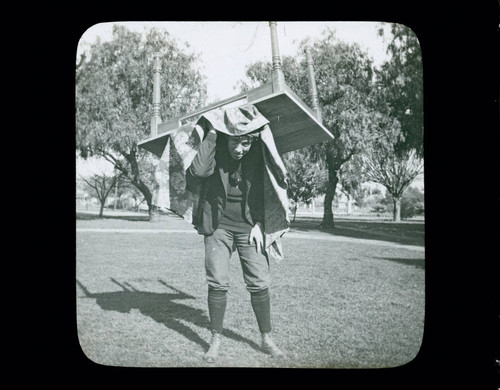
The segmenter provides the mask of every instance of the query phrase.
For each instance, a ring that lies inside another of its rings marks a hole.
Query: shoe
[[[271,338],[269,334],[267,333],[263,333],[262,336],[262,348],[265,352],[269,354],[274,358],[280,359],[285,357],[285,355],[277,346]]]
[[[210,347],[208,351],[205,354],[203,358],[206,362],[211,363],[215,362],[218,356],[218,353],[221,341],[220,334],[214,332],[212,335],[210,343]]]

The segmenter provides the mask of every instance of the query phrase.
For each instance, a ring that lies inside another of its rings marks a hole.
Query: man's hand
[[[264,230],[261,222],[257,222],[252,229],[250,233],[248,241],[250,245],[254,240],[256,247],[256,249],[258,253],[263,253],[264,249]]]

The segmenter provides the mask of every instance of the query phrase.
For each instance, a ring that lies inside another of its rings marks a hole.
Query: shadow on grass
[[[414,266],[417,268],[425,270],[425,260],[423,259],[418,259],[398,258],[378,257],[374,257],[377,259],[386,260],[398,263],[407,265]]]
[[[179,290],[160,279],[157,281],[166,287],[176,292],[173,293],[161,293],[142,291],[136,289],[128,283],[121,283],[112,278],[111,281],[121,287],[122,291],[98,293],[91,293],[87,289],[81,282],[77,280],[77,284],[81,289],[87,298],[95,299],[97,304],[104,310],[115,311],[122,313],[128,313],[132,309],[137,309],[143,314],[179,333],[189,340],[198,344],[207,351],[210,345],[193,330],[180,321],[188,322],[200,327],[210,329],[210,325],[209,320],[204,311],[192,307],[175,301],[179,300],[196,299],[196,298]],[[242,336],[229,329],[225,329],[223,334],[227,337],[239,342],[244,342],[256,350],[260,351],[260,347],[257,343]]]
[[[425,228],[425,223],[405,223],[387,222],[365,221],[335,219],[335,227],[326,229],[320,227],[321,219],[317,218],[300,217],[291,223],[291,231],[306,232],[312,233],[317,232],[329,233],[336,236],[387,241],[405,245],[414,245],[425,246],[424,232]]]

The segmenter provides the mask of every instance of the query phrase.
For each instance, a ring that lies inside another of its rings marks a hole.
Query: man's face
[[[228,137],[228,149],[231,156],[234,160],[240,160],[243,156],[247,154],[251,147],[252,143],[250,139],[246,137],[237,137],[231,136],[233,137]]]

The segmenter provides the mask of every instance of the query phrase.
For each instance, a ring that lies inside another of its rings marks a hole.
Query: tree
[[[363,157],[366,176],[369,180],[383,184],[392,198],[393,202],[393,221],[401,221],[401,199],[405,191],[418,174],[422,173],[423,165],[423,161],[417,154],[415,150],[398,153],[384,151],[382,148],[378,149],[374,148],[370,153],[366,153]]]
[[[88,178],[81,178],[94,192],[100,202],[100,206],[99,217],[103,218],[103,210],[106,203],[106,200],[109,195],[110,191],[115,187],[119,179],[119,175],[109,176],[105,174],[95,174]]]
[[[373,98],[385,118],[379,125],[373,143],[364,152],[363,159],[365,166],[365,172],[369,180],[380,183],[386,187],[393,200],[393,219],[399,222],[401,215],[401,199],[405,190],[423,169],[423,94],[422,59],[418,39],[412,31],[404,25],[392,24],[391,29],[392,39],[388,46],[388,52],[392,57],[382,65],[380,70],[376,72],[376,87],[373,91]],[[380,28],[380,35],[384,34]]]
[[[329,33],[323,40],[316,42],[311,48],[318,85],[318,93],[319,103],[322,110],[323,124],[335,136],[334,140],[323,143],[314,147],[314,155],[323,157],[328,168],[329,180],[329,186],[325,195],[325,206],[322,224],[323,228],[333,228],[334,224],[332,205],[342,166],[354,156],[364,150],[370,142],[383,115],[378,110],[372,96],[373,81],[372,62],[356,43],[351,45],[335,40],[334,34]]]
[[[143,202],[145,199],[143,195],[127,178],[122,175],[119,183],[120,189],[119,196],[121,197],[125,195],[133,199],[133,210],[138,211],[139,204]],[[131,205],[128,206],[131,207]]]
[[[383,114],[378,112],[372,95],[373,81],[372,61],[359,45],[346,43],[336,39],[334,32],[328,29],[323,32],[322,38],[312,43],[306,40],[300,44],[300,53],[304,52],[305,46],[309,45],[314,63],[319,103],[322,113],[323,124],[334,135],[335,139],[307,148],[307,154],[312,161],[323,161],[326,165],[328,173],[328,184],[325,195],[325,208],[321,226],[325,228],[334,228],[332,205],[339,178],[339,171],[344,163],[350,160],[352,156],[362,151],[369,142]],[[295,57],[284,57],[282,65],[285,81],[306,104],[311,105],[305,56],[303,54]],[[266,62],[258,62],[247,67],[246,73],[253,86],[269,82],[271,74],[271,65]]]
[[[425,210],[424,203],[424,194],[418,189],[410,185],[404,192],[401,198],[401,206],[400,210],[401,215],[401,219],[411,218],[417,215],[423,215]],[[394,210],[394,203],[391,195],[387,194],[385,198],[381,200],[381,204],[386,205],[386,211],[393,212]]]
[[[401,202],[401,218],[404,219],[413,217],[417,215],[422,215],[425,209],[424,204],[424,194],[415,187],[410,186],[404,193]]]
[[[410,28],[400,24],[391,24],[391,32],[387,49],[390,58],[376,71],[377,85],[380,96],[387,104],[389,115],[397,119],[401,125],[401,130],[404,136],[396,146],[396,152],[403,152],[414,149],[419,157],[423,157],[423,74],[422,57],[418,38]],[[379,35],[385,37],[384,28],[379,28]]]
[[[148,137],[152,112],[152,101],[153,59],[155,54],[159,55],[162,65],[161,91],[162,97],[160,111],[162,118],[171,118],[194,109],[198,103],[198,96],[203,80],[198,71],[193,68],[198,58],[193,54],[185,54],[169,36],[168,32],[161,32],[154,28],[148,30],[145,35],[131,32],[124,26],[113,26],[112,41],[103,43],[98,40],[90,46],[90,51],[77,63],[76,74],[76,146],[82,157],[99,156],[111,162],[115,168],[139,190],[147,202],[151,217],[153,217],[152,193],[155,189],[154,170],[158,160],[148,152],[138,148],[137,142]]]
[[[364,195],[362,186],[361,186],[364,180],[362,165],[362,161],[359,154],[355,154],[349,161],[342,165],[342,166],[338,173],[339,177],[340,190],[346,195],[348,200],[347,209],[347,214],[350,214],[352,202],[354,200],[361,199]]]
[[[298,150],[287,153],[283,157],[283,161],[287,169],[288,186],[287,191],[288,198],[293,200],[296,205],[299,201],[308,204],[320,193],[321,188],[326,180],[325,168],[319,163],[310,161],[303,150]],[[293,220],[295,222],[296,208],[295,209]]]

